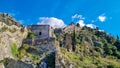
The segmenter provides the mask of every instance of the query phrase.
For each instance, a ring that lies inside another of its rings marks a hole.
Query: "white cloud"
[[[39,19],[40,21],[36,24],[42,24],[42,25],[46,24],[52,26],[54,28],[63,28],[67,25],[63,22],[63,20],[53,17],[40,17]]]
[[[78,20],[80,21],[76,22],[80,24],[80,28],[81,27],[85,26],[84,20]]]
[[[72,16],[72,19],[77,19],[75,18],[80,19],[75,23],[79,23],[80,25],[80,27],[84,27],[85,26],[89,27],[93,29],[97,27],[96,25],[92,24],[86,24],[84,23],[85,17],[81,16],[83,15],[76,14]],[[105,21],[106,17],[102,15],[101,14],[100,18],[97,18],[101,21]],[[93,23],[97,21],[98,20],[92,20],[91,23]]]
[[[72,16],[72,19],[78,18],[81,19],[85,19],[82,15],[76,14]]]
[[[80,21],[76,22],[80,24],[80,27],[82,27],[86,26],[94,29],[95,27],[96,29],[96,25],[92,24],[86,24],[85,25],[84,20],[78,20]]]
[[[103,30],[98,30],[101,32],[106,32]]]
[[[86,24],[86,26],[92,28],[96,28],[96,25],[92,24]]]
[[[101,15],[98,17],[99,21],[104,22],[106,20],[106,16],[102,15]]]

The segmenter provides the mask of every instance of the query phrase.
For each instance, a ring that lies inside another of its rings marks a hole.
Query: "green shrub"
[[[25,54],[26,56],[26,49],[28,49],[29,48],[27,44],[25,44],[21,46],[18,51],[19,51],[18,59],[19,57],[21,59]]]
[[[115,65],[111,64],[112,65],[107,65],[107,68],[119,68]]]
[[[59,41],[62,39],[62,36],[58,34],[56,34],[56,40]]]
[[[103,65],[100,64],[96,67],[99,68],[104,68]]]
[[[32,58],[34,60],[39,60],[41,57],[38,55],[34,55],[33,53]]]
[[[13,33],[17,31],[17,29],[15,28],[11,29],[8,30],[12,33]]]
[[[6,25],[11,26],[13,24],[9,22],[11,21],[7,19],[6,19],[4,20]]]
[[[1,32],[8,30],[8,28],[9,27],[5,26],[1,28],[0,31],[3,31]]]
[[[2,60],[1,61],[2,64],[3,62],[6,67],[10,61],[10,58],[5,58]]]
[[[18,57],[18,49],[16,44],[14,43],[13,43],[11,48],[12,54],[14,57]]]
[[[24,44],[23,47],[25,49],[26,49],[30,46],[28,44]]]
[[[28,33],[28,38],[32,39],[36,37],[34,32],[30,31]]]

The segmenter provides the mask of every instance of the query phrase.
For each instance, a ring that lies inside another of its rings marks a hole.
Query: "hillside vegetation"
[[[61,56],[62,56],[60,61],[63,60],[64,60],[63,66],[61,63],[62,66],[68,68],[66,67],[72,66],[70,67],[81,68],[120,68],[120,64],[119,66],[120,60],[120,41],[118,35],[117,38],[113,37],[113,36],[108,34],[104,31],[100,31],[98,28],[98,27],[94,29],[84,26],[85,27],[80,27],[73,24],[70,24],[72,25],[67,26],[62,32],[56,33],[57,41],[58,41],[61,54]],[[80,30],[74,30],[75,29],[77,28]],[[61,58],[56,58],[59,59]],[[71,30],[72,28],[73,30]],[[64,31],[65,30],[67,31]],[[59,62],[58,63],[59,65]]]

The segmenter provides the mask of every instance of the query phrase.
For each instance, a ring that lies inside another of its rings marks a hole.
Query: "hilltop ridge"
[[[23,25],[19,23],[21,22],[15,21],[17,20],[10,15],[11,14],[5,13],[0,12],[0,22],[3,22],[7,25],[12,26],[10,25],[15,25],[19,27]]]

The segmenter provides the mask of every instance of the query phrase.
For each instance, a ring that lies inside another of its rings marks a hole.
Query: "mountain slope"
[[[120,40],[115,38],[115,37],[112,36],[103,31],[101,31],[97,28],[93,29],[85,26],[84,27],[80,27],[73,24],[68,26],[64,29],[62,30],[64,31],[58,34],[56,33],[57,40],[59,44],[58,43],[59,47],[57,48],[60,48],[59,52],[60,52],[62,57],[59,57],[59,55],[56,56],[60,58],[55,59],[58,60],[59,60],[57,64],[59,64],[56,66],[63,65],[59,62],[64,60],[64,64],[63,67],[68,67],[72,66],[70,67],[81,68],[120,68],[120,64],[119,66],[120,60]],[[76,30],[76,28],[78,29],[80,30]],[[72,31],[69,30],[73,29],[72,30]]]

